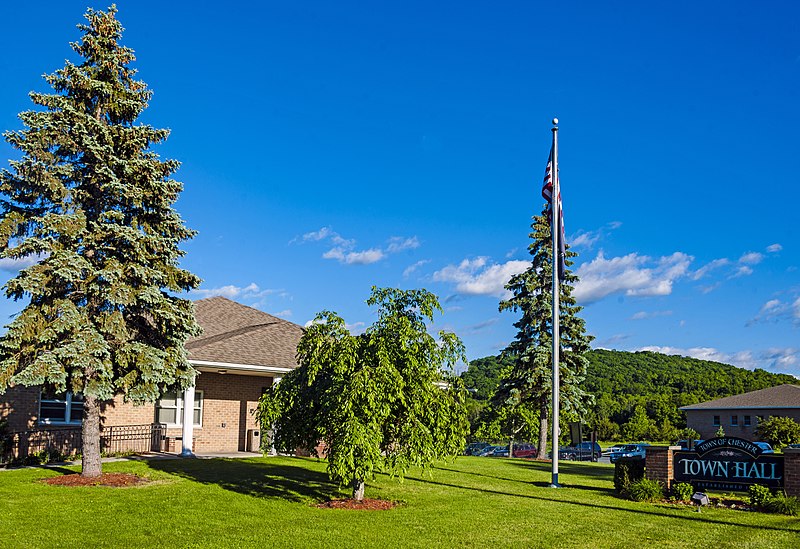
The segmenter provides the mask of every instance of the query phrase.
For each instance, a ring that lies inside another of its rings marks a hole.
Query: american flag
[[[552,214],[553,178],[553,149],[551,148],[546,167],[542,191],[542,195],[547,201],[549,205],[548,212],[548,217],[551,222],[551,228],[553,218]],[[563,216],[560,188],[557,201],[558,213],[558,229],[560,230],[559,247],[559,260],[558,264],[559,272],[559,278],[563,280],[564,275],[566,268],[565,261],[566,255]]]

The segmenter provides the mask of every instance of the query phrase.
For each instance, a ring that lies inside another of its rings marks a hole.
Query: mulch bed
[[[136,475],[124,473],[104,473],[99,477],[89,478],[85,478],[78,474],[70,474],[43,479],[41,481],[49,485],[66,486],[96,486],[119,487],[125,487],[141,485],[151,482],[147,479]]]
[[[365,498],[360,501],[348,498],[349,499],[339,499],[328,501],[315,506],[319,508],[334,509],[346,509],[357,510],[378,511],[389,510],[399,505],[395,502],[385,500]]]

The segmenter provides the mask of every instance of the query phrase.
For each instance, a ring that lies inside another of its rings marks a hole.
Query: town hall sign
[[[676,482],[689,482],[697,488],[731,490],[746,490],[749,485],[758,484],[771,487],[783,487],[783,471],[784,467],[783,456],[763,453],[761,448],[749,441],[733,437],[720,437],[707,440],[695,446],[694,451],[682,450],[675,453],[673,459],[673,474]]]

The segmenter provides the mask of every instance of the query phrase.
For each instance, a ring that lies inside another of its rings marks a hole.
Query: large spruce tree
[[[550,223],[545,209],[542,214],[533,218],[529,249],[532,259],[530,267],[525,271],[512,277],[506,286],[513,296],[499,304],[500,311],[509,310],[521,312],[521,317],[514,325],[518,331],[514,339],[502,353],[515,362],[509,374],[501,383],[494,400],[496,406],[515,402],[520,406],[530,405],[538,410],[539,427],[538,456],[545,456],[551,404],[552,370],[552,277],[553,259]],[[581,413],[590,398],[581,387],[588,362],[585,356],[592,338],[586,334],[584,321],[577,315],[583,307],[577,305],[572,293],[577,278],[569,268],[576,253],[567,248],[565,273],[560,282],[560,399],[565,412]],[[559,441],[553,441],[554,448]]]
[[[5,292],[9,298],[30,300],[0,340],[0,392],[13,385],[38,385],[57,394],[68,391],[83,396],[83,476],[100,476],[100,404],[119,394],[134,402],[155,401],[166,387],[183,387],[196,375],[186,358],[183,342],[198,331],[191,302],[173,295],[197,287],[200,279],[178,266],[181,242],[194,236],[173,208],[183,185],[169,177],[180,166],[176,160],[162,161],[149,147],[164,141],[170,132],[134,122],[146,107],[152,93],[143,82],[134,79],[134,51],[120,44],[122,30],[113,5],[106,12],[89,9],[85,16],[89,24],[78,25],[83,37],[70,45],[81,58],[80,64],[66,63],[65,67],[45,77],[54,93],[30,93],[33,103],[43,109],[20,113],[25,129],[6,133],[5,138],[22,156],[0,175],[0,258],[39,260],[6,283]]]

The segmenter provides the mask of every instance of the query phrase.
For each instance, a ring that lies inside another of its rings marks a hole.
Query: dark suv
[[[559,448],[559,459],[569,460],[598,461],[602,451],[599,444],[586,441],[573,446]]]

